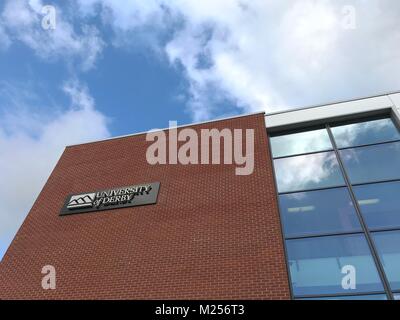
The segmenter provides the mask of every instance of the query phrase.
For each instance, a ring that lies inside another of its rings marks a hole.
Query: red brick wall
[[[268,152],[264,116],[260,114],[192,126],[197,130],[204,128],[255,128],[255,171],[249,176],[235,176],[235,165],[148,165],[144,154],[150,143],[141,135],[68,147],[65,151],[3,259],[0,274],[0,298],[59,299],[290,299],[272,169]],[[68,194],[156,181],[161,181],[158,204],[59,217],[59,212]],[[41,286],[43,265],[54,265],[57,273],[57,290],[43,290]]]

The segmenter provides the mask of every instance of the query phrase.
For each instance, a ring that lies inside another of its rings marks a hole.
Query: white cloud
[[[327,182],[337,182],[341,178],[339,166],[335,155],[332,151],[328,153],[320,153],[313,156],[308,156],[292,157],[278,160],[276,164],[276,170],[277,183],[279,186],[279,191],[283,192],[310,189],[316,186],[320,186]]]
[[[25,217],[66,145],[105,138],[110,135],[107,126],[107,119],[95,109],[94,102],[86,87],[81,85],[76,81],[70,81],[64,85],[63,90],[71,98],[71,104],[66,111],[41,110],[25,103],[32,101],[32,93],[23,88],[14,88],[3,83],[0,92],[3,96],[8,95],[6,100],[10,103],[0,117],[0,166],[1,170],[0,201],[0,242],[8,243]],[[2,255],[0,251],[0,261]]]
[[[85,24],[86,18],[99,14],[103,23],[112,26],[116,40],[114,45],[143,45],[147,40],[151,48],[166,55],[171,64],[182,64],[189,83],[189,108],[195,120],[201,120],[212,117],[225,111],[217,110],[218,102],[228,100],[245,112],[263,110],[270,111],[367,95],[398,89],[400,84],[397,74],[400,70],[400,31],[398,17],[400,3],[395,0],[357,0],[350,2],[355,11],[355,29],[345,28],[343,24],[349,16],[345,10],[350,4],[344,0],[300,0],[296,1],[268,0],[167,0],[126,1],[112,0],[76,0],[77,8],[66,5],[63,11],[73,11],[76,15],[66,14],[57,6],[57,29],[52,31],[43,30],[40,26],[42,0],[9,0],[5,5],[2,15],[3,21],[0,25],[0,40],[5,38],[3,48],[9,46],[10,41],[17,39],[29,46],[43,59],[80,59],[84,70],[92,68],[105,46],[98,29],[91,25]]]
[[[43,5],[40,0],[32,0],[28,1],[20,0],[10,0],[7,1],[1,14],[0,35],[1,40],[1,28],[7,32],[7,38],[12,41],[17,40],[22,42],[33,50],[40,57],[47,60],[55,60],[63,58],[70,62],[77,58],[83,70],[87,70],[93,67],[105,44],[101,38],[98,31],[95,27],[84,24],[80,27],[79,32],[76,31],[73,25],[68,18],[60,8],[56,6],[56,22],[55,29],[45,30],[42,26],[42,20],[44,16],[42,12]]]
[[[11,42],[7,34],[4,29],[0,23],[0,51],[8,48]]]
[[[113,26],[121,30],[130,30],[136,27],[141,27],[144,25],[152,25],[157,24],[162,27],[161,23],[163,14],[161,6],[161,2],[152,0],[148,1],[127,0],[121,1],[107,0],[103,0],[102,3],[105,9],[111,9],[103,12],[103,19],[108,23],[112,23]],[[93,11],[93,6],[99,1],[93,0],[87,1],[79,1],[84,14]]]
[[[233,101],[245,111],[267,110],[268,111],[378,93],[400,88],[400,79],[396,76],[400,70],[400,32],[398,15],[400,4],[397,0],[357,0],[350,3],[355,9],[355,29],[345,28],[344,23],[349,16],[346,9],[350,2],[341,0],[300,0],[296,1],[268,0],[235,1],[231,0],[159,0],[137,1],[97,0],[77,0],[84,14],[93,14],[101,3],[103,15],[113,17],[105,21],[121,32],[138,30],[144,26],[156,27],[161,32],[168,27],[167,22],[184,21],[164,46],[165,52],[172,63],[178,63],[183,66],[190,84],[191,110],[196,121],[207,118],[221,111],[214,109],[215,96]],[[131,31],[132,42],[135,42],[135,33]]]

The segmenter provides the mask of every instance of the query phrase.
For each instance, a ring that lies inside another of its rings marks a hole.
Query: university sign
[[[71,195],[68,196],[62,209],[59,215],[66,215],[79,213],[90,212],[113,209],[136,206],[151,204],[156,204],[160,184],[158,181],[153,183],[149,183],[124,187],[120,187],[111,189]]]

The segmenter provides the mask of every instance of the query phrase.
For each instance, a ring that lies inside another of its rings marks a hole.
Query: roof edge
[[[330,102],[313,105],[302,107],[295,108],[279,111],[269,113],[265,113],[266,117],[281,114],[293,112],[298,111],[327,106],[343,103],[345,103],[362,100],[392,95],[400,93],[400,89],[399,91],[391,91],[379,94],[377,94],[369,96],[358,97],[349,99],[333,101]]]
[[[91,141],[74,144],[68,145],[67,144],[65,148],[94,143],[107,141],[112,140],[125,138],[146,134],[150,131],[153,130],[153,132],[163,131],[171,129],[188,127],[200,125],[210,123],[228,120],[233,119],[250,116],[261,114],[265,116],[265,111],[259,111],[257,112],[249,113],[232,116],[228,117],[218,118],[211,120],[204,121],[185,124],[174,127],[158,128],[140,132],[112,137]]]

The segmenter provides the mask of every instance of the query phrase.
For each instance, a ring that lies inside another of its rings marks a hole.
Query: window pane
[[[287,248],[293,291],[295,295],[329,294],[348,293],[359,293],[375,291],[383,291],[382,285],[368,246],[364,236],[362,235],[351,235],[349,236],[334,236],[311,238],[296,240],[286,240]],[[345,275],[341,273],[342,268],[347,265],[353,265],[356,269],[356,289],[350,289],[346,290],[341,287],[342,280]]]
[[[400,178],[400,142],[386,144],[373,146],[363,147],[352,149],[341,150],[340,153],[348,174],[352,183],[361,183]]]
[[[387,277],[391,285],[392,290],[400,290],[400,231],[393,231],[389,232],[385,232],[373,233],[373,237],[382,263]]]
[[[377,143],[395,140],[400,139],[400,135],[397,129],[390,118],[382,119],[363,122],[334,127],[331,128],[333,134],[338,148],[355,146],[357,145]]]
[[[374,295],[365,295],[351,296],[347,296],[327,297],[322,297],[308,298],[303,298],[298,300],[387,300],[387,296],[384,294],[376,294]]]
[[[345,184],[334,152],[325,152],[316,154],[292,157],[274,160],[275,170],[277,180],[278,190],[280,192],[299,191],[316,188],[321,188],[333,186],[340,186]]]
[[[298,154],[318,151],[322,151],[332,149],[332,146],[326,129],[321,129],[319,130],[315,130],[279,136],[271,137],[271,146],[273,157],[279,157]]]
[[[349,194],[346,188],[323,190],[287,194],[279,196],[281,212],[286,237],[292,237],[310,234],[327,233],[333,233],[349,231],[360,231],[361,229],[354,207]]]
[[[369,228],[385,228],[400,227],[400,182],[391,182],[389,183],[382,183],[358,186],[353,189],[365,220]]]
[[[394,299],[396,300],[400,300],[400,294],[394,294]]]

